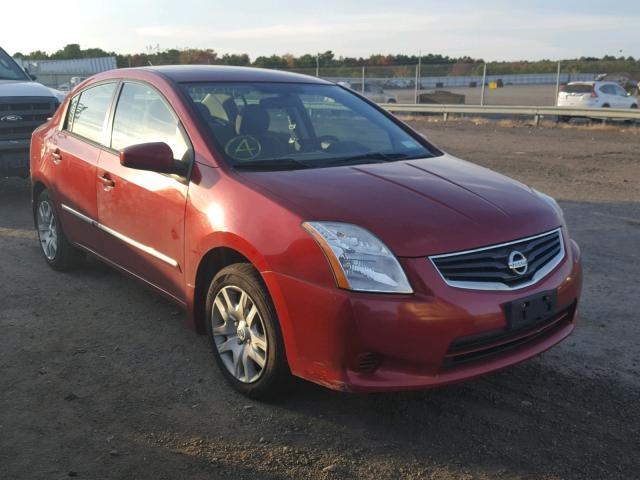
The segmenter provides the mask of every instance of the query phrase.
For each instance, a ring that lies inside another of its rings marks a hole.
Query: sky
[[[320,0],[313,1],[207,0],[57,0],[1,0],[0,9],[10,14],[2,17],[17,20],[1,22],[0,45],[10,53],[44,50],[50,53],[69,43],[79,43],[83,48],[96,47],[120,53],[144,52],[149,46],[165,48],[210,48],[219,53],[247,53],[251,56],[291,53],[295,55],[331,50],[338,56],[368,56],[373,53],[438,53],[451,56],[468,56],[490,60],[519,60],[558,59],[607,55],[640,57],[640,1],[544,0],[511,1],[499,0],[455,0],[451,1],[411,0]]]

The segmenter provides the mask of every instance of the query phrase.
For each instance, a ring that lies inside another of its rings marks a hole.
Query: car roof
[[[118,70],[124,74],[128,71],[139,70],[156,73],[165,76],[178,83],[190,82],[271,82],[328,84],[332,83],[315,77],[284,71],[249,67],[210,65],[169,65],[165,66],[152,66]]]

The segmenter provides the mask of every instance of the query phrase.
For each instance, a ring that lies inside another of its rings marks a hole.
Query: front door
[[[171,147],[177,160],[187,162],[191,160],[191,149],[180,123],[168,104],[154,88],[142,83],[124,82],[114,114],[110,150],[103,151],[99,159],[98,170],[97,206],[100,228],[113,238],[101,248],[101,253],[116,264],[164,291],[179,301],[184,301],[184,221],[188,184],[184,178],[150,171],[127,168],[120,164],[119,151],[128,146],[150,142],[165,142]]]

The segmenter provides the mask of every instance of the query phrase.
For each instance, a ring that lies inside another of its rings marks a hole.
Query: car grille
[[[442,255],[430,256],[431,260],[447,284],[454,287],[483,290],[512,290],[532,285],[552,271],[562,261],[565,252],[561,229],[556,230],[539,235],[507,243],[463,252]],[[523,271],[522,267],[514,269],[510,267],[510,260],[516,260],[526,258],[527,268]]]
[[[55,98],[51,97],[0,97],[0,140],[22,140],[29,139],[33,131],[50,117],[54,114],[59,104]]]

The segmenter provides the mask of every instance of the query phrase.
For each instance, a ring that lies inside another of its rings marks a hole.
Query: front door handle
[[[50,145],[47,145],[50,150],[51,159],[54,164],[57,165],[61,162],[62,158],[62,156],[60,152],[60,149],[53,144],[48,144]]]
[[[98,180],[103,184],[104,191],[108,191],[115,187],[115,183],[106,172],[105,174],[101,175],[98,176]]]

